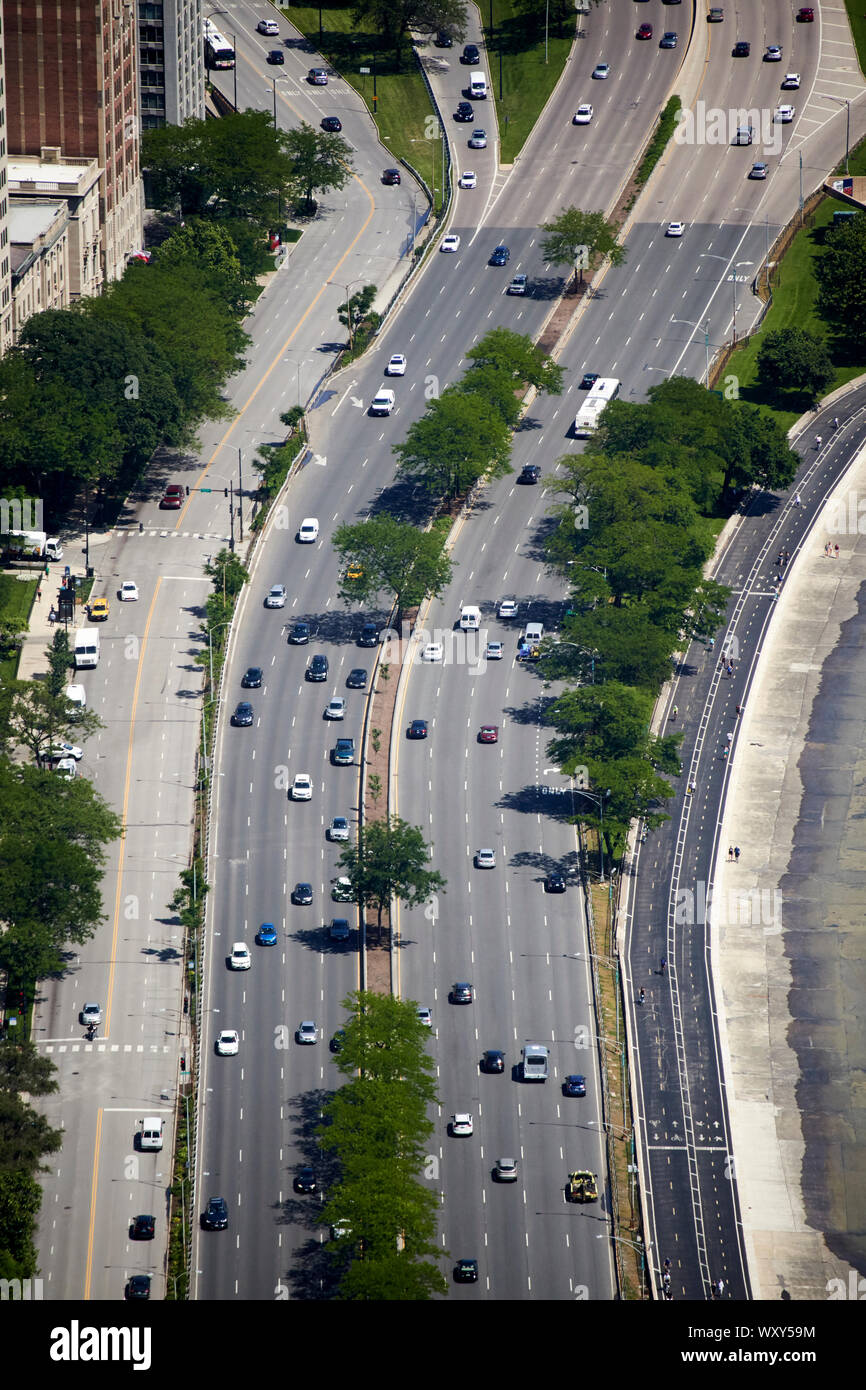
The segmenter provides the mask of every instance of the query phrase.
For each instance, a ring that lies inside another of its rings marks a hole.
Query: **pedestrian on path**
[[[732,742],[733,736],[733,732],[729,731],[726,736],[726,741],[729,746]]]
[[[708,644],[709,650],[713,651],[715,644],[715,639],[712,635],[709,639]]]
[[[42,584],[38,584],[36,592],[36,601],[40,601],[42,596],[41,585]]]
[[[733,860],[733,846],[729,846],[728,853],[728,860],[731,861]]]
[[[642,986],[639,991],[638,1002],[641,1005],[643,1005],[645,1001],[645,990]]]
[[[729,748],[726,744],[721,751],[721,755],[723,759],[727,759],[729,752]]]
[[[815,438],[815,449],[818,450],[820,449],[822,442],[822,437],[819,433]]]
[[[830,556],[832,553],[831,542],[827,541],[824,547],[824,552],[825,556]]]
[[[742,707],[739,703],[736,707],[736,715],[738,718],[741,714]]]
[[[660,963],[660,973],[665,976],[667,969],[667,959],[663,957]]]
[[[671,719],[675,721],[677,719],[678,711],[678,705],[674,704],[671,710]]]
[[[836,543],[834,549],[834,558],[838,559],[840,552],[840,548],[838,543]]]
[[[783,557],[784,553],[781,549],[778,553],[776,564],[781,569],[783,562]]]
[[[738,862],[739,860],[741,851],[739,846],[735,846],[734,853],[735,861]]]
[[[802,507],[802,501],[799,492],[796,492],[793,505],[796,507]]]
[[[729,677],[733,677],[734,666],[732,661],[728,663],[727,669],[727,673]]]
[[[56,615],[55,608],[52,606],[50,610],[48,619],[50,624],[53,626],[56,620]]]
[[[786,549],[784,552],[784,566],[786,567],[789,562],[790,558],[790,552]]]

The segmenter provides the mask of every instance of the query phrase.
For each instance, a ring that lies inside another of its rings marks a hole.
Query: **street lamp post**
[[[705,386],[708,390],[709,374],[709,328],[710,320],[708,315],[704,322],[705,346],[706,361],[705,372]],[[698,329],[701,325],[692,321],[683,320],[678,318],[672,318],[671,322],[679,323],[683,323]]]
[[[600,820],[599,839],[600,873],[600,880],[604,881],[604,857],[603,834],[603,815],[604,803],[609,797],[612,789],[608,789],[603,793],[594,794],[582,788],[576,788],[576,793],[598,804]]]
[[[639,1237],[637,1242],[610,1233],[609,1238],[614,1241],[627,1244],[638,1252],[641,1258],[641,1268],[640,1272],[641,1282],[641,1297],[645,1298],[645,1259],[647,1250],[652,1247],[645,1246],[644,1242]],[[606,1239],[603,1233],[596,1236],[597,1239]]]
[[[233,70],[234,88],[234,106],[236,113],[238,108],[237,85],[237,45],[236,36],[233,32],[232,39],[233,50],[235,54],[235,62]]]

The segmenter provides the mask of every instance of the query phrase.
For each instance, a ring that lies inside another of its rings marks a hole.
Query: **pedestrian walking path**
[[[754,1296],[759,1299],[856,1297],[856,1269],[866,1274],[866,1090],[863,1085],[863,1059],[866,1054],[866,848],[863,829],[866,795],[866,537],[859,533],[850,497],[866,496],[865,449],[786,571],[739,729],[719,842],[713,908],[713,956],[736,1169]]]

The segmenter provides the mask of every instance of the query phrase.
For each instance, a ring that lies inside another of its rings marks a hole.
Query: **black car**
[[[744,41],[737,41],[734,46],[732,52],[732,57],[744,57],[750,55],[750,42]]]
[[[354,738],[338,738],[332,756],[332,760],[335,765],[349,765],[354,762],[355,752]]]
[[[472,104],[467,101],[460,101],[454,115],[455,120],[459,122],[469,122],[474,120],[474,110]]]
[[[439,31],[436,36],[435,43],[436,46],[442,48],[449,48],[453,46],[453,37],[446,31]]]
[[[290,630],[288,636],[288,641],[290,644],[301,645],[309,643],[311,632],[309,623],[304,622],[296,622]]]
[[[313,901],[313,892],[311,884],[303,882],[298,882],[292,891],[291,896],[291,902],[296,905],[311,905]]]
[[[508,261],[510,257],[510,252],[508,247],[502,243],[494,248],[489,261],[490,266],[504,266]]]
[[[138,1215],[133,1218],[130,1229],[130,1239],[151,1240],[155,1238],[155,1217],[152,1215]]]
[[[225,1199],[220,1197],[212,1197],[208,1202],[202,1218],[202,1224],[206,1229],[215,1230],[222,1230],[228,1227],[228,1207]]]
[[[461,63],[469,65],[476,64],[480,61],[480,55],[478,47],[474,44],[465,45],[460,59]]]
[[[545,877],[544,884],[545,891],[551,893],[562,893],[566,892],[566,880],[562,873],[558,871],[552,871]]]
[[[337,942],[344,942],[348,940],[350,936],[350,926],[347,919],[338,918],[334,918],[331,922],[329,931],[330,939]]]
[[[586,1095],[586,1084],[584,1075],[575,1075],[566,1076],[563,1083],[563,1094],[567,1096],[578,1097],[582,1097]]]
[[[308,680],[318,682],[324,681],[328,678],[329,668],[327,657],[322,654],[316,654],[312,658],[308,665],[306,672],[306,676]]]
[[[125,1289],[125,1300],[146,1300],[150,1298],[151,1282],[151,1276],[143,1274],[139,1274],[130,1276]]]
[[[248,702],[239,702],[234,712],[231,717],[231,725],[239,727],[250,727],[253,723],[253,706]]]
[[[412,739],[426,739],[428,732],[428,724],[426,720],[420,719],[412,720],[407,732],[407,738]]]
[[[350,672],[346,682],[347,688],[365,690],[367,681],[367,671],[362,668],[354,668]]]
[[[505,1055],[502,1050],[486,1050],[481,1061],[481,1068],[485,1073],[492,1074],[504,1073],[505,1064]]]
[[[587,372],[583,376],[579,384],[579,389],[584,390],[590,390],[598,379],[600,375],[599,373]]]
[[[537,484],[541,475],[541,470],[538,465],[530,464],[523,465],[523,467],[517,481],[522,484]]]
[[[294,1180],[294,1190],[299,1193],[306,1194],[311,1194],[317,1192],[317,1185],[313,1169],[310,1167],[302,1167],[298,1171]]]
[[[278,49],[268,51],[267,60],[268,63],[274,65],[283,65],[285,60],[283,51]]]
[[[375,647],[378,643],[378,628],[376,624],[372,622],[368,622],[362,625],[357,641],[360,647],[369,648]]]
[[[327,116],[321,122],[321,128],[326,131],[333,132],[340,132],[342,129],[342,124],[339,118],[332,116]]]
[[[263,672],[261,668],[255,667],[250,667],[244,674],[241,681],[242,688],[261,688],[263,679]]]
[[[338,1029],[331,1038],[329,1045],[330,1051],[335,1054],[340,1052],[343,1047],[345,1036],[345,1029]]]
[[[454,1267],[453,1276],[455,1282],[477,1282],[479,1277],[478,1272],[478,1262],[474,1259],[459,1259]]]
[[[471,1004],[473,999],[473,992],[472,985],[467,982],[456,982],[452,987],[450,998],[452,1003],[459,1004]]]
[[[401,181],[400,171],[395,168],[384,169],[382,176],[382,183],[386,185],[399,185]]]

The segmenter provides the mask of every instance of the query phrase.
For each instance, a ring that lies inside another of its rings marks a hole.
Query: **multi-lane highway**
[[[780,4],[755,13],[751,60],[730,59],[732,24],[705,34],[699,17],[688,56],[684,17],[678,50],[634,43],[635,13],[659,24],[675,11],[651,4],[591,13],[559,87],[512,171],[497,171],[494,150],[468,151],[468,125],[453,124],[456,169],[475,168],[479,186],[458,192],[449,230],[462,238],[456,255],[435,254],[371,353],[317,394],[309,420],[315,457],[291,483],[286,513],[259,546],[226,668],[215,766],[196,1207],[218,1194],[229,1202],[229,1231],[200,1233],[194,1253],[198,1298],[313,1297],[327,1282],[313,1197],[292,1194],[296,1166],[319,1161],[313,1132],[323,1093],[335,1083],[327,1041],[341,1022],[340,1000],[357,982],[356,938],[336,948],[325,930],[335,910],[328,893],[339,847],[325,840],[325,826],[338,813],[357,825],[359,765],[334,767],[329,756],[338,735],[360,736],[363,694],[345,689],[348,670],[374,664],[353,642],[361,620],[337,603],[338,568],[328,541],[336,524],[366,515],[393,477],[392,447],[425,409],[427,395],[462,375],[467,347],[499,323],[537,336],[562,276],[541,259],[539,226],[566,205],[613,207],[655,115],[678,80],[708,102],[747,107],[778,103],[779,65],[760,63],[761,41],[783,43],[786,64],[801,71],[801,106],[817,109],[820,25],[806,33]],[[567,1170],[586,1165],[603,1175],[595,1028],[578,887],[570,799],[545,757],[544,692],[532,671],[514,662],[515,627],[528,616],[554,626],[565,594],[543,569],[544,494],[501,479],[454,537],[455,582],[424,620],[449,635],[463,601],[481,604],[490,637],[505,639],[504,660],[411,667],[400,690],[394,810],[425,830],[449,889],[430,910],[402,914],[399,990],[431,1008],[440,1097],[431,1177],[443,1190],[442,1249],[480,1260],[482,1290],[498,1298],[611,1296],[608,1204],[567,1207],[562,1190]],[[742,294],[776,229],[797,207],[799,120],[765,183],[744,178],[749,149],[674,145],[632,216],[625,267],[608,271],[559,355],[567,381],[563,397],[537,400],[515,441],[514,463],[537,462],[549,478],[581,398],[577,385],[584,369],[617,376],[631,400],[674,371],[703,375],[705,319],[714,345],[755,318]],[[384,159],[358,101],[342,83],[307,91],[302,74],[315,57],[292,54],[276,86],[286,121],[332,113],[309,103],[338,92],[345,136],[355,145],[359,178],[327,201],[336,247],[309,230],[250,321],[255,345],[232,394],[244,412],[225,434],[206,441],[212,478],[231,473],[234,449],[271,437],[277,415],[318,381],[348,283],[385,280],[376,256],[403,252],[412,216],[409,189],[375,187]],[[142,655],[115,685],[107,667],[87,683],[96,709],[140,709],[133,696],[153,682],[154,715],[145,741],[139,716],[116,736],[119,785],[99,783],[129,813],[126,864],[139,844],[152,905],[143,915],[155,922],[185,858],[193,743],[158,704],[170,664],[185,652],[203,594],[199,564],[226,532],[220,508],[196,496],[178,528],[214,538],[184,545],[180,590],[166,603],[166,543],[148,535],[105,550],[140,582]],[[120,1239],[128,1206],[151,1211],[164,1174],[152,1159],[133,1185],[112,1184],[109,1174],[130,1141],[121,1117],[109,1150],[102,1112],[79,1106],[74,1164],[65,1145],[42,1250],[66,1295],[116,1296],[130,1256]],[[159,1047],[161,1018],[111,938],[87,950],[86,996],[112,1000],[112,1039],[147,1001],[138,1053]],[[104,1070],[97,1093],[156,1099],[161,1086],[173,1097],[174,1072],[143,1085],[133,1056],[122,1079],[126,1041],[92,1058]],[[147,791],[157,751],[181,786],[156,875]],[[238,47],[239,105],[270,100],[270,75],[246,9]],[[392,417],[375,421],[364,414],[392,352],[409,358]],[[552,1076],[544,1086],[519,1084],[510,1072],[527,1040],[550,1047]],[[96,1144],[98,1174],[61,1250],[52,1235]],[[838,152],[838,132],[817,124],[806,150],[815,184]],[[463,95],[465,71],[456,63],[432,81],[446,121]],[[137,927],[133,947],[159,974],[171,945]],[[113,1251],[99,1282],[81,1284],[81,1251],[95,1248]],[[506,1154],[521,1162],[517,1184],[493,1184],[491,1166]],[[474,1114],[472,1138],[449,1138],[445,1123],[454,1109]],[[540,878],[553,865],[569,870],[567,894],[545,895]],[[481,1075],[477,1060],[488,1047],[506,1051],[504,1075]],[[245,694],[255,707],[252,728],[230,728],[227,716]],[[507,592],[521,601],[518,624],[500,624],[493,606]],[[216,1056],[213,1041],[223,1027],[240,1031],[238,1056]],[[225,961],[235,940],[250,945],[252,969],[230,972]],[[318,543],[301,547],[293,534],[303,516],[320,519]],[[560,1079],[571,1071],[587,1075],[587,1097],[564,1098]],[[417,716],[431,721],[428,740],[404,743],[399,731]],[[448,1004],[449,987],[470,979],[477,995],[469,1008]],[[312,776],[312,800],[293,801],[286,790],[298,771]],[[318,651],[330,660],[326,682],[305,681],[306,662]],[[315,630],[309,646],[289,645],[286,628],[302,618]],[[347,696],[346,720],[336,725],[322,716],[331,695]],[[292,906],[288,895],[297,879],[313,884],[313,905]],[[131,769],[141,768],[143,805],[123,801]],[[488,844],[498,852],[495,870],[474,869],[472,852]],[[249,664],[264,669],[262,689],[241,692],[240,677]],[[319,1041],[303,1046],[293,1037],[301,1020],[316,1021]],[[519,271],[531,279],[526,297],[505,297],[508,280]],[[111,883],[120,905],[131,890],[122,859]],[[288,585],[285,609],[262,606],[273,583]],[[590,126],[572,126],[571,113],[585,100],[595,107]],[[55,1120],[73,1104],[72,1077],[64,1075]],[[169,983],[174,1031],[180,1029],[180,979]],[[486,264],[499,241],[512,251],[507,269]],[[482,721],[501,726],[497,745],[476,741]],[[276,945],[254,944],[261,922],[275,924]],[[685,1203],[684,1238],[696,1244],[694,1210]],[[687,222],[681,240],[663,236],[670,218]],[[612,64],[607,81],[590,79],[599,59]],[[725,1241],[736,1214],[726,1188]],[[328,270],[312,276],[311,246]],[[177,686],[185,720],[195,707]],[[494,126],[491,102],[476,124]],[[71,1009],[67,989],[52,1007]],[[700,1296],[699,1275],[683,1288]],[[63,1053],[69,1072],[83,1059]]]

